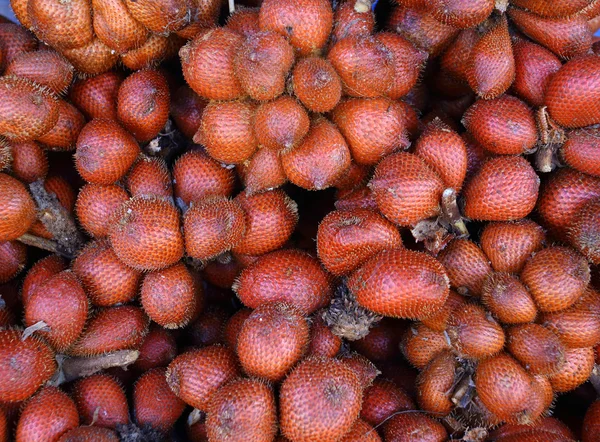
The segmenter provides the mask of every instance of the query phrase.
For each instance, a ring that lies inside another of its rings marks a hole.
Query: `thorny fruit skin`
[[[396,415],[386,422],[383,430],[384,440],[392,442],[402,442],[407,434],[418,438],[418,440],[424,440],[434,442],[442,442],[447,440],[448,436],[447,431],[441,423],[423,413],[407,413]]]
[[[380,379],[376,379],[373,384],[364,390],[363,395],[363,400],[360,414],[360,418],[369,424],[375,427],[381,425],[390,416],[397,412],[407,410],[411,410],[415,408],[414,402],[404,391],[389,380]]]
[[[80,379],[73,385],[73,396],[83,424],[89,425],[93,424],[100,427],[113,428],[120,424],[127,424],[129,420],[127,401],[123,388],[115,378],[105,374],[97,374]]]
[[[261,378],[274,382],[280,381],[303,355],[306,351],[309,340],[310,332],[308,321],[298,309],[290,305],[274,302],[261,305],[254,310],[242,325],[237,341],[237,353],[242,367],[249,376]]]
[[[381,252],[370,259],[350,275],[347,283],[348,287],[360,305],[378,314],[402,318],[419,319],[425,318],[434,314],[442,308],[449,294],[449,282],[448,277],[442,265],[435,259],[423,253],[402,249],[395,249]]]
[[[280,390],[280,424],[283,435],[293,440],[302,441],[320,440],[325,441],[335,441],[349,431],[359,414],[363,394],[361,385],[355,373],[342,362],[336,359],[316,358],[308,358],[301,362],[284,381]]]
[[[188,351],[177,356],[169,365],[165,375],[170,389],[181,399],[188,404],[203,411],[207,411],[208,404],[212,396],[221,386],[237,377],[239,373],[235,355],[230,349],[216,345]]]
[[[277,421],[275,397],[271,385],[256,379],[237,379],[220,388],[213,396],[208,405],[206,420],[206,428],[209,439],[216,442],[235,440],[243,440],[259,442],[273,440],[277,431]]]
[[[18,442],[25,442],[35,440],[56,440],[63,434],[79,425],[79,415],[74,402],[67,394],[55,387],[48,386],[42,389],[26,403],[21,413],[16,430],[15,439]]]
[[[180,220],[179,211],[169,202],[158,198],[134,197],[119,207],[113,216],[113,221],[108,234],[111,245],[117,256],[126,264],[140,271],[158,270],[176,263],[184,255],[184,240],[180,228]]]
[[[8,241],[16,239],[20,236],[27,232],[36,219],[36,207],[31,196],[23,184],[16,179],[4,173],[0,173],[0,241]]]
[[[261,256],[252,264],[243,270],[233,287],[234,290],[244,305],[251,308],[256,308],[263,304],[274,302],[285,302],[298,308],[306,314],[312,313],[318,309],[326,306],[331,299],[332,293],[330,282],[330,277],[321,267],[319,261],[303,251],[291,249],[292,250],[280,250]]]
[[[25,400],[35,393],[54,373],[57,366],[52,348],[35,336],[31,336],[22,341],[22,331],[14,329],[0,330],[0,402],[17,402]]]

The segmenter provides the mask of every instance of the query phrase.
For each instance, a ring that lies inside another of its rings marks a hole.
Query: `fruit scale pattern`
[[[157,0],[10,0],[17,22],[0,16],[0,441],[380,442],[600,441],[600,113],[600,44],[593,35],[600,27],[600,0]]]

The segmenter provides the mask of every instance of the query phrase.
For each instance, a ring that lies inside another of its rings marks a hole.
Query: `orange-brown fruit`
[[[308,190],[321,190],[332,186],[345,172],[351,165],[351,155],[345,140],[334,124],[324,118],[314,122],[308,134],[298,146],[289,150],[284,150],[281,154],[282,167],[287,177],[293,184]]]
[[[541,316],[539,321],[542,325],[556,334],[565,345],[571,348],[592,347],[600,343],[600,319],[597,308],[591,307],[584,295],[576,305],[566,310],[552,313],[545,313]]]
[[[133,71],[149,68],[154,68],[164,60],[174,57],[185,42],[175,34],[171,34],[167,37],[156,34],[150,34],[149,38],[141,47],[131,50],[120,56],[120,60],[123,65]]]
[[[328,304],[332,295],[330,283],[330,277],[321,267],[319,261],[301,250],[279,250],[260,257],[252,264],[243,270],[233,287],[239,298],[247,307],[256,308],[264,304],[275,302],[285,302],[300,309],[305,314],[309,314]]]
[[[545,312],[554,312],[566,309],[575,303],[584,292],[590,280],[590,269],[588,261],[581,255],[570,248],[558,246],[553,246],[544,249],[535,254],[526,264],[521,274],[521,280],[529,290],[540,311]]]
[[[278,33],[266,31],[248,36],[237,52],[234,61],[235,73],[245,92],[254,100],[267,101],[275,98],[284,92],[286,77],[294,61],[294,52],[292,47],[284,37]]]
[[[6,241],[4,242],[0,242],[0,283],[5,283],[11,280],[25,268],[27,257],[27,246],[17,241]]]
[[[590,127],[567,132],[567,141],[561,146],[560,151],[561,157],[567,165],[581,172],[598,177],[600,177],[600,130],[594,127]]]
[[[132,197],[140,196],[151,197],[160,197],[171,198],[173,194],[172,185],[172,179],[165,163],[161,158],[153,157],[141,156],[130,169],[126,177],[126,186]]]
[[[138,270],[144,271],[161,269],[169,266],[180,260],[184,253],[184,240],[180,228],[180,219],[178,210],[168,201],[154,198],[135,197],[120,206],[114,214],[108,234],[113,249],[118,257],[126,264]]]
[[[61,436],[58,442],[87,442],[91,441],[98,442],[119,442],[120,439],[114,430],[97,426],[79,426],[69,431]]]
[[[538,212],[545,226],[562,239],[566,239],[568,230],[575,222],[577,212],[587,202],[596,198],[600,197],[600,178],[590,176],[569,168],[564,168],[554,173],[541,192],[538,204]]]
[[[34,32],[39,39],[51,46],[61,50],[79,48],[91,42],[93,38],[92,17],[89,1],[85,0],[75,0],[67,3],[56,1],[49,3],[43,0],[27,0],[27,13]]]
[[[439,203],[444,187],[442,180],[420,157],[410,153],[400,152],[386,157],[379,163],[371,180],[368,185],[373,193],[378,207],[382,214],[395,223],[401,226],[411,226],[423,219],[435,216],[440,212]]]
[[[404,36],[418,48],[427,52],[433,57],[438,55],[449,45],[459,32],[459,30],[453,26],[443,24],[426,11],[411,7],[397,7],[392,12],[387,25],[389,29],[395,31]]]
[[[80,48],[65,50],[62,53],[80,74],[94,76],[106,72],[113,68],[116,64],[118,60],[118,54],[103,43],[96,37],[92,42]]]
[[[404,107],[389,99],[381,97],[382,98],[366,99],[354,98],[342,102],[334,110],[332,116],[333,121],[347,140],[353,160],[358,164],[375,165],[384,157],[390,153],[408,146],[408,140],[405,133],[406,127]]]
[[[255,152],[253,156],[242,165],[238,166],[238,173],[244,185],[246,193],[250,195],[276,188],[284,184],[287,180],[281,161],[278,150],[262,147]]]
[[[404,325],[399,319],[385,318],[376,323],[370,328],[366,336],[358,340],[352,342],[352,348],[360,354],[372,361],[381,362],[392,360],[397,356],[402,333],[405,329]]]
[[[328,0],[303,0],[299,1],[285,0],[264,0],[261,6],[259,14],[259,23],[261,31],[275,31],[288,38],[292,46],[302,55],[318,54],[320,50],[326,43],[332,28],[333,20],[333,13],[331,5]]]
[[[559,18],[550,18],[542,17],[533,13],[515,8],[509,8],[508,15],[514,25],[521,31],[530,38],[553,52],[560,57],[567,59],[586,54],[591,47],[592,41],[592,33],[585,18],[581,15],[575,15],[571,17]]]
[[[482,307],[478,305],[465,303],[465,304],[455,309],[448,319],[448,326],[446,332],[453,350],[460,356],[465,358],[478,360],[498,354],[503,349],[505,342],[505,334],[500,324]]]
[[[449,317],[455,309],[462,306],[466,301],[466,297],[459,295],[455,290],[450,290],[449,295],[442,309],[436,314],[422,320],[422,324],[436,331],[444,331],[447,327]]]
[[[48,170],[48,162],[47,155],[38,142],[34,141],[25,141],[23,142],[16,142],[10,143],[10,154],[12,158],[12,163],[10,167],[11,174],[16,178],[23,182],[28,184],[46,177]]]
[[[79,415],[76,407],[72,399],[66,394],[57,388],[52,386],[42,388],[39,393],[26,402],[21,412],[14,439],[18,442],[39,441],[55,441],[63,434],[79,425]]]
[[[170,0],[166,1],[156,0],[125,0],[126,5],[133,18],[154,33],[167,35],[171,32],[178,31],[187,25],[190,20],[190,14],[188,2],[184,0]]]
[[[340,100],[342,92],[342,85],[340,77],[332,65],[328,60],[316,56],[300,59],[296,64],[292,72],[292,83],[293,93],[308,110],[315,112],[327,112],[333,109]]]
[[[19,77],[26,78],[42,86],[46,86],[56,94],[63,94],[67,90],[71,83],[74,75],[74,68],[66,59],[57,52],[50,50],[37,50],[39,51],[25,52],[20,54],[13,59],[4,72],[4,75],[12,75]]]
[[[70,151],[75,149],[78,136],[85,125],[85,119],[82,113],[74,106],[63,100],[59,100],[59,116],[57,122],[52,129],[42,136],[38,137],[38,141],[46,146],[48,149],[56,151]]]
[[[425,442],[445,442],[448,438],[447,431],[441,423],[423,413],[412,412],[414,413],[398,414],[393,417],[384,425],[383,430],[384,440],[387,442],[407,442],[411,439]]]
[[[525,9],[543,17],[565,17],[576,14],[588,6],[591,2],[591,0],[563,0],[555,2],[551,5],[542,0],[513,0],[511,3],[520,8]]]
[[[372,171],[371,167],[363,165],[359,165],[355,162],[351,162],[350,166],[343,175],[342,177],[335,182],[334,187],[339,191],[350,191],[366,184],[366,182],[370,176]]]
[[[225,325],[223,332],[223,337],[224,341],[232,350],[236,351],[239,335],[245,321],[250,315],[254,311],[250,309],[243,308],[239,310],[228,319]]]
[[[392,88],[396,72],[395,62],[393,53],[382,43],[370,36],[363,37],[348,37],[335,43],[326,56],[339,75],[342,82],[344,93],[354,97],[377,97],[385,94]]]
[[[544,47],[522,39],[519,39],[514,43],[513,48],[515,63],[515,80],[512,87],[515,94],[528,103],[530,106],[539,107],[544,104],[544,94],[551,79],[556,72],[560,69],[562,65],[560,61],[554,54]]]
[[[147,371],[139,378],[135,384],[133,394],[133,405],[135,420],[139,426],[147,426],[165,433],[171,429],[184,411],[186,404],[171,391],[165,377],[166,368],[158,368]]]
[[[218,389],[209,402],[206,413],[206,426],[207,434],[211,441],[217,442],[235,440],[243,440],[251,442],[272,441],[277,433],[277,426],[276,405],[273,390],[268,384],[256,379],[237,379]]]
[[[281,190],[273,190],[249,196],[245,193],[240,193],[235,199],[242,207],[246,214],[246,232],[241,242],[232,250],[236,253],[250,255],[260,255],[280,248],[286,243],[296,226],[298,219],[297,204]]]
[[[66,264],[63,258],[57,255],[49,255],[35,263],[26,274],[21,287],[21,299],[24,306],[27,304],[30,298],[37,288],[48,281],[52,276],[66,269]]]
[[[22,338],[22,331],[15,329],[0,330],[0,402],[17,402],[25,400],[31,396],[46,382],[51,378],[57,367],[53,350],[45,343],[33,335],[24,340]]]
[[[470,28],[483,22],[494,10],[495,4],[494,0],[477,0],[473,1],[457,0],[434,0],[428,7],[429,12],[438,20],[443,23],[460,28]]]
[[[449,280],[443,266],[435,259],[423,253],[402,249],[395,249],[381,252],[368,260],[350,275],[347,282],[347,286],[361,306],[381,315],[418,320],[433,315],[442,308],[448,296],[449,290]]]
[[[197,311],[198,298],[203,296],[201,288],[197,286],[191,273],[183,263],[178,263],[173,266],[165,269],[149,273],[145,276],[141,287],[140,298],[144,310],[152,320],[167,329],[180,328],[187,325]]]
[[[420,373],[417,379],[417,399],[420,409],[433,414],[443,416],[448,414],[454,409],[455,405],[452,401],[451,397],[451,393],[456,384],[455,383],[456,372],[458,364],[455,356],[449,351],[443,351],[436,356]]]
[[[149,34],[148,30],[139,22],[133,18],[126,5],[122,0],[92,0],[93,18],[93,25],[94,31],[100,41],[118,53],[122,53],[140,47],[147,39]]]
[[[235,355],[230,349],[216,345],[188,351],[177,356],[167,368],[166,377],[167,382],[172,391],[187,404],[206,412],[210,399],[221,386],[237,377],[238,373],[237,363]]]
[[[475,140],[487,150],[493,153],[502,155],[519,154],[530,151],[535,145],[538,139],[538,132],[533,113],[526,104],[514,97],[508,95],[504,95],[493,100],[479,100],[469,108],[463,117],[463,123]]]
[[[335,208],[338,210],[351,210],[360,208],[364,208],[377,211],[378,209],[374,194],[369,187],[365,185],[366,186],[360,186],[355,189],[350,189],[338,192],[337,198],[335,204]]]
[[[48,132],[58,122],[59,112],[58,98],[50,90],[27,79],[13,76],[5,76],[0,79],[0,123],[0,134],[11,140],[18,141],[27,141],[35,139]]]
[[[182,85],[175,91],[171,100],[170,111],[170,115],[179,129],[186,137],[192,139],[200,126],[202,116],[204,109],[207,105],[207,101],[199,96],[187,85]]]
[[[528,161],[519,156],[500,156],[491,159],[484,163],[480,169],[473,177],[466,186],[463,194],[465,199],[464,213],[467,217],[478,220],[501,221],[507,221],[519,219],[528,215],[534,208],[537,200],[540,183],[540,179]]]
[[[346,274],[354,270],[381,250],[398,248],[402,245],[402,240],[398,229],[390,222],[377,213],[367,209],[355,209],[344,211],[332,211],[320,222],[317,237],[317,249],[320,261],[329,272],[337,276]]]
[[[581,209],[577,212],[574,224],[571,227],[568,232],[569,241],[571,245],[583,254],[594,264],[600,264],[600,198],[599,198],[584,204]]]
[[[229,313],[219,306],[210,303],[207,308],[190,324],[186,331],[190,344],[199,347],[203,347],[216,344],[224,344],[224,332],[225,324],[229,317]],[[207,298],[212,294],[209,291]],[[213,301],[209,297],[208,302]]]
[[[450,77],[463,83],[467,82],[467,75],[470,65],[464,62],[470,60],[472,50],[479,39],[479,35],[476,29],[466,29],[461,32],[447,49],[440,57],[440,66],[443,72],[447,73]]]
[[[545,233],[542,227],[534,222],[527,219],[511,222],[502,222],[488,223],[484,228],[480,236],[480,246],[489,259],[494,270],[499,272],[516,273],[520,273],[531,254],[541,249],[545,240]]]
[[[281,380],[304,354],[308,345],[310,328],[307,320],[297,308],[288,304],[276,302],[259,305],[246,320],[241,329],[237,343],[237,353],[242,367],[248,376],[263,378],[270,381],[276,382]]]
[[[112,71],[89,78],[83,78],[74,83],[70,90],[69,97],[75,106],[89,119],[100,118],[117,120],[117,99],[119,87],[123,79],[121,74]]]
[[[228,164],[239,164],[250,158],[257,148],[258,144],[253,125],[253,121],[256,105],[249,101],[226,101],[224,102],[212,102],[207,105],[203,113],[200,126],[194,138],[195,142],[203,144],[206,148],[206,152],[217,161]]]
[[[471,296],[477,297],[481,295],[484,281],[488,275],[492,270],[488,258],[478,246],[471,241],[464,239],[455,239],[439,254],[438,259],[445,267],[452,286],[460,293],[466,292]]]
[[[360,419],[357,419],[353,425],[350,430],[339,442],[380,442],[382,441],[379,435],[373,426],[372,426]]]
[[[122,187],[113,184],[109,185],[89,184],[85,184],[78,193],[75,210],[78,220],[87,233],[96,238],[102,238],[107,236],[109,228],[111,224],[111,218],[115,212],[121,205],[129,200],[128,194]]]
[[[150,326],[150,330],[144,339],[138,350],[140,354],[138,358],[131,367],[142,373],[154,368],[165,367],[174,359],[177,353],[177,346],[174,335],[171,331],[167,330],[155,324]]]
[[[242,7],[240,8],[236,7],[234,12],[228,16],[225,27],[235,31],[245,37],[247,37],[260,32],[259,19],[259,7]]]
[[[375,16],[372,10],[364,11],[357,11],[354,4],[350,1],[343,1],[338,4],[334,12],[334,19],[330,42],[334,43],[344,38],[352,36],[367,36],[373,34],[375,26]]]
[[[84,290],[75,274],[70,271],[63,271],[49,279],[46,283],[39,286],[32,294],[25,307],[24,324],[29,327],[43,320],[49,329],[36,332],[41,336],[57,351],[62,352],[71,346],[80,336],[84,328],[88,314],[88,299]]]
[[[140,149],[134,137],[122,127],[114,121],[102,119],[94,119],[83,127],[77,141],[77,149],[75,155],[75,163],[79,173],[86,181],[96,184],[111,184],[122,178],[140,153]]]
[[[185,214],[183,226],[187,254],[196,259],[207,261],[231,249],[242,239],[246,231],[246,216],[240,204],[235,200],[215,197],[192,204]]]
[[[444,186],[453,188],[458,192],[461,188],[464,180],[466,176],[468,159],[466,146],[462,138],[438,118],[429,123],[417,141],[415,145],[414,153],[423,159],[439,176],[444,182]]]
[[[508,30],[508,21],[503,15],[499,22],[489,30],[473,45],[468,62],[467,79],[469,84],[479,97],[486,99],[493,99],[504,93],[513,83],[515,76],[515,62],[511,40]],[[458,3],[470,3],[463,0],[458,0]],[[488,0],[479,0],[488,3]]]
[[[287,96],[282,96],[270,102],[261,104],[256,110],[254,117],[254,132],[257,141],[261,148],[266,148],[277,150],[290,149],[298,145],[308,132],[310,122],[307,111],[295,100],[291,97]]]
[[[362,399],[362,390],[359,380],[354,372],[342,362],[336,359],[318,358],[309,358],[301,362],[283,382],[280,392],[280,426],[283,434],[291,440],[300,441],[336,441],[350,430],[360,411]]]
[[[203,275],[206,281],[219,288],[226,289],[231,289],[231,288],[243,267],[232,255],[231,253],[226,253],[216,258],[217,259],[206,264],[203,270]]]
[[[236,32],[226,28],[216,28],[200,35],[182,48],[179,53],[185,79],[189,86],[201,97],[212,100],[230,100],[240,98],[244,93],[241,85],[235,74],[234,63],[235,54],[244,41],[244,37]]]
[[[127,266],[120,261],[106,240],[90,241],[79,253],[77,257],[72,263],[72,268],[82,284],[92,303],[97,306],[105,307],[132,301],[137,294],[140,280],[142,276],[140,272]]]
[[[166,78],[160,72],[152,70],[142,70],[134,73],[125,79],[119,87],[117,102],[117,117],[126,129],[140,142],[147,142],[154,138],[164,127],[168,119],[170,99],[169,89]]]
[[[475,386],[480,399],[485,407],[492,413],[500,419],[510,423],[531,423],[531,413],[530,404],[534,389],[532,384],[533,378],[518,362],[506,353],[502,353],[479,362],[475,374]]]
[[[553,390],[557,393],[563,393],[573,390],[588,380],[594,367],[594,362],[595,354],[593,348],[567,348],[565,351],[565,357],[566,361],[561,370],[549,377]]]
[[[119,425],[125,425],[129,423],[129,415],[127,401],[125,394],[122,387],[116,379],[106,374],[95,374],[76,381],[73,387],[73,395],[82,423],[86,425],[94,425],[107,428],[115,428]]]
[[[596,401],[592,403],[586,412],[583,422],[582,433],[582,438],[583,442],[592,442],[596,441],[599,433],[600,427],[600,401],[596,400]]]
[[[376,379],[373,384],[364,390],[360,418],[372,426],[377,427],[383,423],[391,416],[398,412],[415,409],[415,405],[413,401],[404,391],[389,380],[381,379]]]
[[[566,348],[557,335],[550,330],[538,324],[522,324],[511,328],[507,330],[507,349],[530,373],[534,374],[549,375],[560,371],[565,362],[565,354]]]
[[[8,241],[16,239],[27,232],[36,219],[36,207],[32,198],[24,185],[16,179],[4,173],[0,173],[0,241]]]
[[[427,59],[428,54],[415,48],[413,44],[402,36],[398,34],[390,32],[384,32],[375,34],[375,39],[385,47],[393,56],[393,66],[394,74],[391,87],[387,91],[386,95],[392,99],[398,99],[404,96],[415,86],[419,79],[422,70]]]
[[[340,354],[338,358],[344,362],[357,376],[362,387],[364,389],[372,385],[375,378],[381,374],[381,373],[373,363],[366,357],[361,354],[354,352],[347,352],[344,354]]]
[[[515,276],[508,273],[496,272],[490,272],[483,284],[481,295],[481,301],[490,312],[501,322],[507,324],[516,324],[532,322],[536,317],[537,313],[537,309],[533,299],[523,284]]]
[[[596,55],[588,55],[571,61],[564,65],[551,79],[546,90],[545,101],[550,115],[555,122],[564,127],[577,128],[596,124],[600,122],[600,105],[598,104],[600,95],[600,77],[598,73],[600,68],[600,57]]]
[[[141,344],[148,330],[149,320],[140,308],[132,306],[118,306],[100,310],[87,324],[86,328],[78,340],[69,350],[69,354],[76,356],[92,356],[120,350],[137,349]]]
[[[4,69],[19,55],[24,52],[30,52],[36,50],[38,47],[38,41],[32,33],[23,26],[13,23],[0,23],[0,40],[2,43],[3,60],[0,61],[0,68]]]
[[[341,349],[342,341],[340,337],[336,336],[326,324],[323,319],[323,311],[318,311],[312,316],[310,326],[310,335],[308,347],[306,351],[307,356],[335,357]]]
[[[175,197],[180,199],[187,205],[194,201],[199,201],[207,197],[216,196],[228,197],[233,193],[235,181],[235,176],[234,171],[225,167],[201,151],[197,150],[187,152],[178,159],[175,163],[172,171]]]

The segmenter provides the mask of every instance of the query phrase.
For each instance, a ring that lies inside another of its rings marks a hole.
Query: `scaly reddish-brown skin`
[[[77,196],[75,211],[79,222],[81,226],[87,233],[96,238],[103,238],[107,236],[111,222],[111,218],[118,208],[129,200],[129,196],[123,188],[117,185],[112,184],[108,185],[90,184],[86,184],[80,190]]]
[[[442,308],[449,294],[449,279],[441,263],[433,258],[423,253],[401,249],[395,249],[381,252],[370,259],[350,275],[347,282],[348,287],[360,305],[378,314],[402,318],[418,319],[425,318],[435,313]]]
[[[309,129],[310,121],[308,114],[304,107],[290,96],[282,96],[270,102],[262,103],[256,110],[254,117],[254,132],[261,149],[266,148],[278,150],[291,149],[297,146],[307,134]]]
[[[36,207],[31,196],[24,185],[16,179],[4,173],[0,173],[0,241],[5,241],[17,239],[26,232],[36,219]]]

